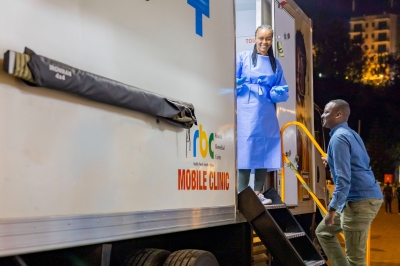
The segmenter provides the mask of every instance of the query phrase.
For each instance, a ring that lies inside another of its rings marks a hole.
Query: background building
[[[388,14],[384,12],[383,14],[351,17],[350,22],[350,38],[352,42],[363,44],[366,58],[366,64],[363,73],[363,82],[368,83],[380,84],[388,81],[392,78],[389,67],[387,64],[389,54],[395,54],[398,52],[400,41],[400,35],[398,15],[392,14]]]

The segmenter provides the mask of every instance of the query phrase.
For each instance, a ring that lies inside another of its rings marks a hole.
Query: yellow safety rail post
[[[296,121],[286,123],[280,130],[281,144],[282,159],[281,178],[281,198],[284,203],[285,199],[285,163],[291,164],[290,160],[286,155],[284,151],[284,147],[283,134],[286,128],[292,125],[300,126],[315,146],[322,156],[322,157],[327,158],[327,154],[321,148],[307,128],[301,123]],[[326,215],[327,211],[316,196],[311,190],[307,190],[311,196],[314,200],[322,212]],[[366,251],[366,265],[369,266],[370,264],[370,233],[371,229],[370,227],[368,235]],[[308,185],[297,171],[294,171],[296,176],[305,188],[308,188]],[[344,235],[341,233],[342,238],[344,239]]]
[[[368,234],[367,242],[366,253],[366,265],[369,266],[370,266],[370,256],[371,252],[370,254],[371,242],[370,243],[371,235],[371,226],[370,226]]]

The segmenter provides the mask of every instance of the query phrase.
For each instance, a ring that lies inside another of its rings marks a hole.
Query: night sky
[[[314,20],[318,18],[318,16],[322,17],[322,16],[328,19],[338,19],[349,20],[350,17],[354,16],[371,15],[380,14],[384,12],[398,14],[400,14],[400,0],[393,0],[393,8],[390,7],[391,0],[355,0],[356,6],[354,13],[352,10],[352,4],[353,0],[294,0],[299,6],[310,18]]]

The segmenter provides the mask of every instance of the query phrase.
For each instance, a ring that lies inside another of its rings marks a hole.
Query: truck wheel
[[[217,261],[213,254],[207,251],[191,249],[186,250],[179,250],[174,252],[170,254],[166,261],[165,261],[163,266],[219,266]]]
[[[184,255],[183,255],[186,250],[179,250],[170,254],[169,256],[164,263],[163,266],[174,266],[176,261],[181,257],[184,257]]]
[[[125,262],[121,265],[128,266],[163,266],[164,262],[171,253],[171,252],[165,250],[159,249],[139,249],[141,250],[136,250],[126,258]]]

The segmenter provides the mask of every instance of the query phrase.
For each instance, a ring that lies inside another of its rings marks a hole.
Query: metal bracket
[[[14,258],[18,264],[20,266],[27,266],[27,265],[23,259],[19,256],[15,256]]]
[[[103,244],[102,247],[102,253],[101,262],[101,266],[109,266],[110,264],[111,256],[112,244]]]

